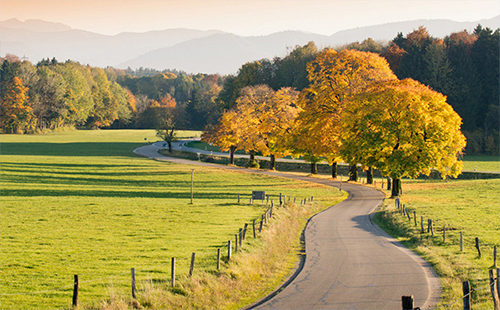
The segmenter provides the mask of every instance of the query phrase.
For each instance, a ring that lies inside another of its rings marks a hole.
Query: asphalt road
[[[305,235],[306,258],[301,270],[286,286],[251,307],[255,309],[402,309],[401,299],[403,295],[414,295],[414,306],[423,309],[431,309],[437,304],[440,292],[439,279],[430,266],[422,259],[390,237],[371,221],[371,215],[384,198],[382,193],[372,188],[343,182],[342,189],[350,194],[346,200],[314,216],[307,225]],[[269,171],[261,171],[209,164],[165,157],[157,153],[158,147],[153,145],[139,147],[134,152],[143,156],[180,163],[211,166],[233,170],[246,170],[250,172],[304,180],[338,188],[341,184],[337,181],[320,179]]]

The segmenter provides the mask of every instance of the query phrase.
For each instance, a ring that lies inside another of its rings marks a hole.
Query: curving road
[[[432,268],[421,258],[390,237],[371,221],[371,214],[380,204],[384,197],[382,193],[374,189],[358,185],[308,177],[269,171],[261,171],[216,165],[168,157],[158,154],[158,146],[148,144],[133,151],[137,154],[156,159],[188,164],[204,165],[233,170],[246,170],[250,172],[302,180],[339,188],[349,193],[349,197],[342,202],[314,216],[309,222],[305,230],[306,258],[302,270],[284,287],[249,308],[256,309],[402,309],[401,300],[402,295],[414,295],[414,306],[423,309],[431,309],[437,304],[440,292],[439,280]]]

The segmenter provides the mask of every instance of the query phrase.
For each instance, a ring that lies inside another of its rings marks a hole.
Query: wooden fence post
[[[241,228],[239,228],[238,237],[239,242],[239,246],[240,248],[242,247],[243,233],[243,229]]]
[[[432,236],[434,235],[433,225],[433,221],[434,220],[430,219],[430,228]]]
[[[422,235],[425,231],[424,230],[424,226],[423,221],[424,219],[422,215],[421,218],[421,231]]]
[[[411,296],[402,296],[402,309],[405,310],[413,310],[413,295],[409,295]]]
[[[194,180],[194,169],[192,169],[191,180],[191,204],[193,204],[193,186],[194,182],[193,184]]]
[[[171,286],[174,287],[175,285],[175,257],[172,257],[171,264]]]
[[[463,232],[460,232],[460,251],[463,252]]]
[[[468,281],[464,281],[463,284],[463,309],[466,310],[471,310],[471,291],[470,282]]]
[[[248,227],[248,223],[245,223],[243,230],[243,240],[245,240],[246,236],[246,232]]]
[[[192,277],[194,266],[195,258],[195,254],[193,251],[191,258],[191,260],[189,272],[189,277]]]
[[[232,248],[232,242],[230,239],[228,242],[228,262],[231,258],[231,256],[232,252],[231,254]]]
[[[220,268],[221,251],[221,250],[219,247],[217,250],[217,270],[221,269]]]
[[[256,232],[255,223],[255,219],[254,219],[252,224],[253,230],[253,238],[256,238]]]
[[[279,199],[280,205],[281,207],[283,203],[282,200],[282,193],[280,193],[280,198]]]
[[[494,305],[494,310],[499,310],[500,308],[500,304],[499,297],[497,291],[494,273],[494,271],[495,270],[491,269],[489,271],[489,276],[490,290],[491,292]]]
[[[262,231],[263,225],[263,220],[261,220],[260,223],[259,229],[259,233],[263,232]]]
[[[73,307],[77,307],[78,305],[78,296],[79,284],[78,275],[74,275],[74,285],[73,296],[72,303]]]
[[[135,273],[135,269],[133,268],[131,268],[131,280],[132,294],[132,298],[136,299],[136,286]]]
[[[416,211],[413,211],[414,219],[414,225],[417,226],[417,224]]]
[[[475,246],[477,249],[479,258],[481,258],[481,253],[479,243],[479,239],[477,236],[475,239]]]
[[[493,268],[496,268],[497,266],[497,247],[495,244],[494,248],[493,259]]]
[[[447,226],[443,225],[443,243],[447,242],[446,241],[446,227]]]
[[[238,234],[235,234],[235,253],[237,253],[238,249]]]
[[[498,268],[496,269],[497,281],[496,279],[497,293],[500,298],[500,268]]]

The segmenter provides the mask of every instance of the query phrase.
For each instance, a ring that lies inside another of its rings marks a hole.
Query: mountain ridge
[[[287,49],[314,41],[318,47],[334,47],[357,41],[359,42],[369,37],[377,41],[387,42],[395,37],[398,32],[408,33],[422,25],[427,28],[432,36],[441,37],[466,29],[471,32],[479,22],[482,26],[495,29],[500,27],[500,15],[493,18],[474,22],[459,22],[448,20],[420,20],[397,22],[361,27],[339,31],[329,36],[302,31],[290,30],[259,36],[241,36],[218,30],[200,30],[184,28],[176,28],[143,32],[124,32],[111,36],[72,28],[66,25],[38,20],[30,20],[23,22],[16,19],[0,21],[0,55],[9,53],[27,57],[35,62],[48,57],[62,61],[70,59],[95,66],[105,67],[130,68],[148,67],[160,70],[167,69],[175,69],[195,73],[212,73],[229,74],[234,73],[246,62],[267,58],[286,56]]]

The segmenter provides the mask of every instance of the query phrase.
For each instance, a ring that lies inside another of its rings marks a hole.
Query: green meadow
[[[493,303],[488,284],[488,270],[493,267],[493,258],[494,246],[500,247],[500,178],[489,180],[404,180],[401,201],[410,210],[411,220],[399,213],[394,205],[394,200],[387,199],[382,210],[375,217],[376,222],[387,231],[400,240],[408,247],[421,255],[433,265],[440,278],[443,291],[441,297],[440,306],[445,309],[463,309],[462,298],[462,281],[469,281],[474,289],[472,305],[474,309],[493,309]],[[427,233],[427,219],[432,219],[434,223],[434,235]],[[480,240],[481,258],[475,246],[476,236]],[[463,251],[460,250],[460,231],[463,235]],[[421,233],[421,215],[424,219],[424,234]],[[417,216],[417,226],[414,222],[414,210]],[[443,239],[443,228],[445,228],[445,239]]]
[[[217,248],[223,248],[243,224],[259,218],[266,209],[264,205],[247,203],[252,190],[262,190],[276,199],[280,192],[296,197],[318,197],[326,207],[342,198],[338,191],[307,183],[272,177],[155,161],[134,155],[132,150],[148,141],[157,141],[153,130],[99,130],[95,131],[70,131],[39,135],[1,135],[1,157],[0,262],[0,309],[71,309],[74,274],[80,278],[79,304],[85,308],[102,307],[102,302],[113,296],[130,296],[130,269],[135,268],[139,292],[152,283],[166,286],[170,278],[170,263],[172,256],[177,258],[177,274],[180,279],[187,277],[191,252],[196,252],[195,272],[215,272]],[[191,172],[194,168],[194,203],[190,204]],[[196,136],[200,132],[181,132],[181,137]],[[237,194],[241,194],[242,202],[237,204]],[[223,269],[228,263],[223,259]]]

